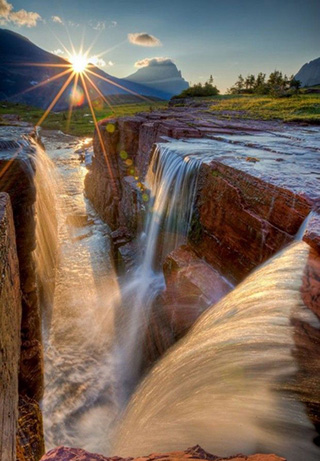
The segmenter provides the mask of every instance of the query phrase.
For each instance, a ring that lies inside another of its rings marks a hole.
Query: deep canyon
[[[88,142],[57,132],[35,131],[30,127],[0,127],[0,270],[2,390],[0,438],[2,460],[77,459],[104,459],[108,456],[141,457],[156,452],[150,459],[221,459],[207,452],[224,457],[244,453],[229,459],[311,461],[319,458],[320,399],[319,330],[320,302],[320,166],[320,131],[318,127],[245,120],[219,120],[203,107],[194,105],[101,121],[94,135],[92,163],[87,171],[75,150]]]

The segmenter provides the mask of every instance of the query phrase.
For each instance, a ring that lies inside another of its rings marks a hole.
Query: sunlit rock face
[[[86,189],[88,196],[100,214],[114,230],[126,226],[133,236],[140,230],[144,211],[147,205],[142,198],[144,190],[136,186],[143,185],[155,143],[170,139],[199,140],[208,143],[208,149],[212,154],[212,161],[204,162],[201,168],[193,228],[190,237],[190,242],[199,257],[203,257],[211,264],[234,282],[238,282],[260,263],[266,260],[278,250],[293,239],[302,223],[319,199],[317,180],[317,143],[320,138],[319,128],[296,129],[279,123],[271,122],[229,120],[219,120],[199,108],[191,106],[182,108],[171,108],[165,112],[142,113],[136,116],[104,121],[99,126],[101,136],[95,133],[95,153],[92,170],[86,178]],[[306,235],[309,245],[317,245],[317,223]],[[103,149],[100,144],[100,136],[103,141]]]
[[[126,461],[130,460],[137,461],[156,461],[164,458],[169,461],[189,460],[228,461],[286,461],[285,459],[272,454],[258,454],[250,456],[246,456],[240,454],[226,458],[213,455],[208,453],[199,446],[195,446],[184,451],[176,451],[168,453],[157,453],[137,458],[123,458],[115,456],[111,457],[105,457],[101,455],[87,452],[84,450],[74,448],[60,447],[49,452],[41,458],[41,461],[60,461],[64,460],[83,461]]]

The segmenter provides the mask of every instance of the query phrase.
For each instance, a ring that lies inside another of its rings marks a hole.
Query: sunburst
[[[111,177],[113,177],[112,171],[110,163],[98,124],[97,118],[94,111],[94,106],[90,95],[90,91],[94,93],[114,112],[111,102],[108,99],[102,92],[94,81],[93,78],[103,81],[152,104],[153,101],[118,83],[96,72],[94,64],[90,60],[89,54],[93,45],[91,45],[87,51],[83,52],[82,46],[77,53],[71,39],[71,53],[63,43],[58,39],[67,55],[67,59],[64,63],[58,64],[26,63],[21,65],[30,66],[60,68],[61,72],[43,81],[24,91],[24,93],[29,92],[57,80],[62,79],[62,85],[35,126],[40,127],[69,86],[72,86],[67,121],[67,130],[69,130],[72,113],[74,106],[81,105],[84,101],[84,95],[88,103],[101,147]],[[95,60],[99,58],[110,50],[95,57]],[[81,82],[81,87],[78,83]]]

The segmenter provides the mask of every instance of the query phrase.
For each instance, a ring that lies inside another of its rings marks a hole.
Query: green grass
[[[209,111],[216,115],[225,118],[235,117],[236,118],[261,119],[266,120],[279,119],[288,122],[297,122],[320,123],[320,94],[302,94],[300,95],[284,98],[275,98],[268,96],[247,95],[230,97],[228,96],[217,99],[212,99],[212,104]]]
[[[67,127],[68,111],[60,112],[51,112],[41,126],[45,129],[61,130],[66,133],[78,136],[92,136],[94,129],[94,124],[89,107],[78,109],[74,109],[71,119],[69,128]],[[138,112],[162,109],[167,108],[167,102],[160,101],[158,102],[146,102],[114,105],[112,110],[105,107],[95,107],[95,114],[98,121],[105,118],[123,116],[133,115]],[[11,114],[18,115],[21,121],[28,122],[35,125],[43,115],[44,111],[34,107],[21,104],[2,101],[0,104],[0,125],[10,125],[10,121],[6,120],[2,116],[5,114]]]

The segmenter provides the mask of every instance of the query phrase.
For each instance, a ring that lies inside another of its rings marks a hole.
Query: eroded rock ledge
[[[135,458],[107,457],[97,454],[86,452],[85,450],[65,447],[59,447],[50,451],[40,459],[43,461],[111,461],[155,461],[160,460],[167,461],[190,460],[225,461],[286,461],[285,458],[279,457],[273,454],[257,454],[248,456],[240,454],[226,458],[213,455],[208,453],[199,446],[195,446],[184,451],[180,451],[160,454],[153,454],[146,456]]]
[[[196,150],[197,143],[208,143],[210,158],[205,160],[200,169],[193,220],[188,240],[188,252],[170,254],[164,265],[168,289],[164,296],[164,309],[160,316],[164,328],[166,323],[177,332],[177,337],[190,326],[205,308],[208,294],[199,288],[208,270],[206,264],[233,285],[238,284],[253,270],[295,239],[298,234],[316,250],[320,250],[320,216],[318,211],[320,206],[319,178],[320,130],[314,127],[302,127],[274,122],[217,119],[204,107],[173,107],[165,111],[142,113],[132,117],[105,120],[99,123],[99,133],[94,134],[94,155],[92,169],[85,179],[86,193],[101,216],[112,228],[113,254],[118,270],[131,270],[137,251],[135,237],[141,229],[146,208],[144,180],[155,143],[195,139],[194,145]],[[188,308],[184,302],[184,283],[190,284],[186,277],[187,267],[190,263],[190,252],[192,252],[192,292],[204,302],[192,312],[193,320],[179,321],[188,317]],[[177,309],[169,315],[166,306],[173,300],[180,300],[181,310],[180,315]],[[152,338],[161,338],[160,331],[149,333]],[[219,289],[224,285],[220,278]],[[171,275],[171,267],[175,268]]]

